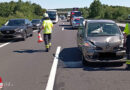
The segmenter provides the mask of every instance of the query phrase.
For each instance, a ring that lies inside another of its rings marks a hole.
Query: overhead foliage
[[[7,2],[0,3],[0,26],[5,23],[8,19],[17,18],[26,18],[31,19],[29,20],[40,18],[38,19],[42,18],[43,13],[47,10],[43,9],[42,9],[40,5],[33,3],[32,3],[29,1],[23,2],[22,0],[18,0],[18,2],[16,2],[12,1],[7,3]]]

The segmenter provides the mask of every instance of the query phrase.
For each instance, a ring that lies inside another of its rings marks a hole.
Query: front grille
[[[56,18],[49,18],[52,20],[56,20]]]
[[[8,30],[4,31],[1,31],[2,34],[14,34],[16,32],[13,30]]]

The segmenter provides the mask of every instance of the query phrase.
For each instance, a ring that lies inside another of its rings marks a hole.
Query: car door
[[[32,27],[31,23],[27,18],[26,20],[27,32],[27,33],[29,36],[32,32]]]

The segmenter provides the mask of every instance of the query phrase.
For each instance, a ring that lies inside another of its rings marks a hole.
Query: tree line
[[[41,19],[43,14],[46,10],[41,8],[41,6],[37,4],[29,2],[30,1],[24,2],[21,0],[20,0],[17,2],[12,1],[7,3],[7,2],[0,3],[0,27],[3,23],[4,25],[6,21],[7,23],[7,20],[15,18],[26,18],[31,20],[36,18],[37,19]]]
[[[100,2],[100,0],[94,0],[91,4],[89,8],[88,7],[80,8],[79,9],[80,12],[81,10],[83,17],[87,19],[87,18],[96,19],[106,19],[119,20],[117,21],[123,20],[127,20],[128,18],[129,13],[130,15],[130,7],[116,6],[111,6],[105,5]],[[69,8],[65,9],[58,9],[62,11],[67,11],[67,10],[71,11],[73,9],[67,9]]]

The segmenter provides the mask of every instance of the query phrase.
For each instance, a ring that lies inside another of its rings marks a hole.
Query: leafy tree
[[[89,16],[90,18],[94,18],[99,17],[97,18],[101,17],[102,11],[102,5],[100,1],[98,0],[94,0],[94,2],[90,5],[89,12]]]

